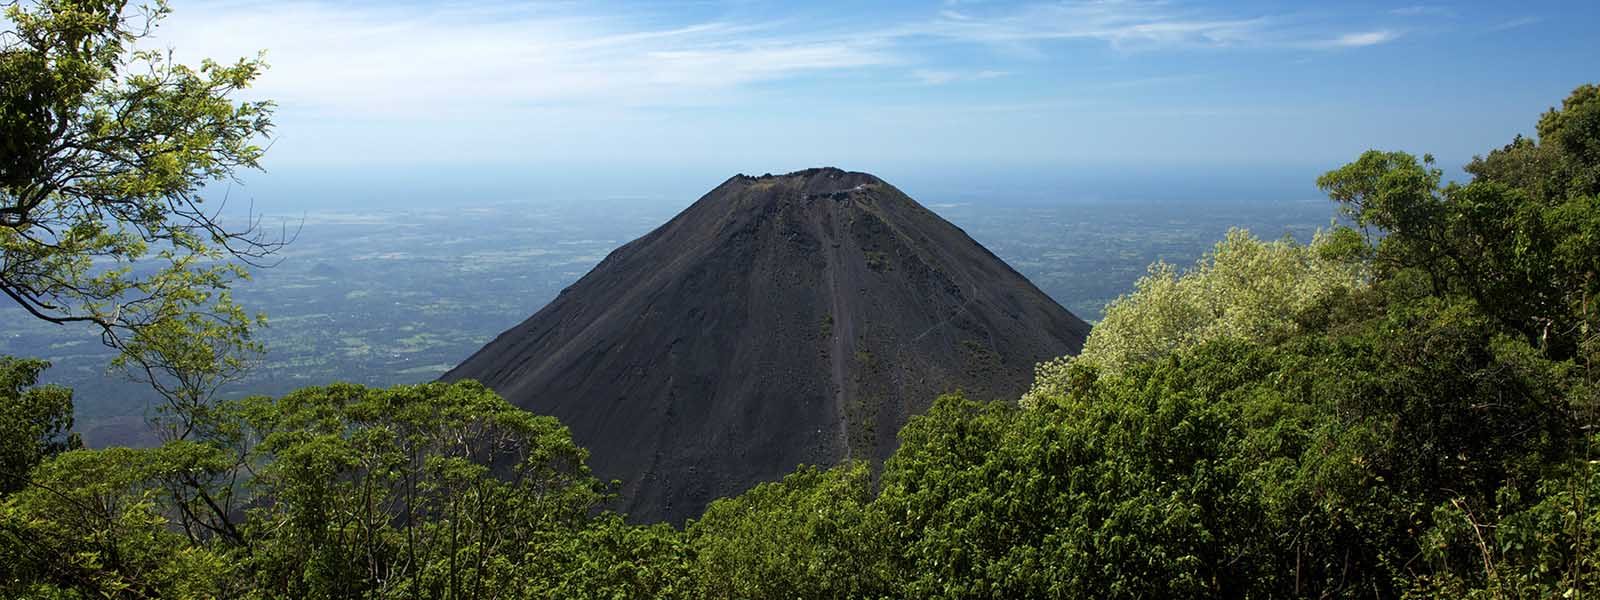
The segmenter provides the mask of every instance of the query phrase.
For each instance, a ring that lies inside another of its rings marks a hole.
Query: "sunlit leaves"
[[[1233,230],[1190,270],[1181,273],[1170,264],[1157,263],[1135,285],[1135,290],[1108,305],[1104,319],[1094,327],[1080,356],[1046,362],[1038,367],[1034,386],[1022,399],[1023,405],[1030,407],[1061,393],[1071,372],[1070,363],[1077,362],[1086,367],[1116,372],[1136,363],[1153,360],[1173,352],[1222,338],[1271,343],[1301,332],[1307,321],[1316,321],[1329,304],[1367,286],[1370,276],[1361,255],[1366,247],[1351,229],[1338,228],[1318,234],[1309,246],[1288,239],[1266,243],[1241,230]]]
[[[252,262],[270,253],[279,244],[261,236],[250,222],[226,223],[218,216],[221,206],[206,203],[206,184],[229,180],[238,170],[256,168],[263,153],[261,142],[271,130],[271,102],[234,100],[265,67],[259,57],[226,64],[207,60],[195,68],[173,63],[165,53],[133,48],[170,9],[161,1],[135,7],[113,0],[39,0],[5,5],[6,20],[15,25],[0,42],[0,165],[0,291],[37,317],[59,323],[90,323],[103,329],[105,342],[123,351],[117,365],[154,384],[179,413],[200,404],[259,350],[248,334],[261,321],[236,307],[226,292],[245,273],[234,261]]]

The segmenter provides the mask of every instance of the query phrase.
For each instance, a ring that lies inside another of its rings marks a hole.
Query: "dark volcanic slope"
[[[560,418],[592,453],[591,466],[602,479],[621,479],[624,507],[635,521],[681,521],[699,514],[709,501],[782,476],[801,463],[831,465],[847,457],[883,460],[894,450],[899,427],[941,393],[961,389],[974,398],[1016,398],[1027,388],[1036,362],[1078,351],[1089,328],[960,230],[875,176],[829,168],[776,176],[731,178],[657,230],[620,248],[539,312],[485,346],[443,379],[477,378],[521,407]]]

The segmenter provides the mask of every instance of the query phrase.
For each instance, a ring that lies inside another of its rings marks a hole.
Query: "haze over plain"
[[[1049,195],[1047,189],[1118,200],[1153,193],[1193,200],[1172,188],[1198,185],[1215,195],[1289,193],[1316,198],[1310,178],[1372,146],[1433,153],[1450,168],[1495,145],[1571,88],[1571,78],[1600,48],[1590,29],[1599,8],[1584,2],[1335,3],[1314,6],[1283,2],[817,2],[677,1],[645,3],[343,2],[243,0],[223,3],[183,3],[155,37],[183,58],[252,56],[264,48],[271,67],[253,92],[279,102],[277,140],[246,194],[273,210],[314,206],[467,203],[486,198],[521,200],[559,195],[644,198],[683,204],[733,173],[783,172],[824,165],[874,172],[926,201],[947,190],[985,191],[985,180],[1028,182],[989,196]],[[1258,184],[1219,186],[1218,179]]]

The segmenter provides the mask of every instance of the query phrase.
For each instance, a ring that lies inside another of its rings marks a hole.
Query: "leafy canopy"
[[[72,450],[42,463],[24,490],[0,497],[0,555],[13,558],[0,565],[0,596],[178,597],[299,598],[642,597],[678,586],[684,569],[683,544],[671,527],[635,527],[598,510],[609,493],[584,464],[587,455],[556,420],[519,410],[477,383],[464,382],[375,389],[346,384],[304,389],[277,399],[260,397],[218,404],[202,434],[147,449]]]
[[[81,447],[81,442],[71,430],[73,425],[72,391],[55,385],[37,386],[39,375],[50,365],[40,360],[22,360],[0,355],[0,494],[17,491],[25,485],[29,471],[42,461],[61,452]]]
[[[272,102],[234,100],[265,68],[259,57],[226,64],[208,60],[195,67],[173,63],[169,54],[138,47],[169,9],[163,0],[132,10],[125,0],[39,0],[3,3],[5,29],[0,36],[0,164],[0,293],[39,319],[57,323],[84,323],[97,327],[106,343],[122,351],[117,363],[180,405],[204,403],[219,381],[237,374],[258,350],[250,330],[261,322],[234,303],[228,289],[246,274],[240,263],[258,264],[283,242],[265,236],[253,221],[231,225],[218,215],[222,207],[206,205],[207,183],[229,181],[239,170],[258,168],[271,127]]]
[[[1166,262],[1157,262],[1135,285],[1134,291],[1111,302],[1077,357],[1065,357],[1038,365],[1034,387],[1021,399],[1024,407],[1034,406],[1041,398],[1064,390],[1070,362],[1089,364],[1111,372],[1222,338],[1271,343],[1283,340],[1327,319],[1327,313],[1369,282],[1370,272],[1361,257],[1365,247],[1356,231],[1341,227],[1318,233],[1307,246],[1288,239],[1265,243],[1244,230],[1234,229],[1193,267],[1182,273]]]

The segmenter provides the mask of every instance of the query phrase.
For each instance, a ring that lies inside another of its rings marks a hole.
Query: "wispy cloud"
[[[1488,30],[1496,32],[1519,28],[1536,24],[1543,21],[1541,17],[1525,16],[1508,20],[1491,26]]]
[[[929,69],[916,69],[911,72],[913,77],[924,84],[933,85],[941,85],[962,82],[982,81],[1008,76],[1010,72],[999,70],[963,71],[955,70]]]
[[[1094,86],[1099,89],[1120,89],[1167,86],[1172,84],[1189,83],[1210,78],[1211,75],[1204,73],[1188,73],[1188,74],[1145,77],[1104,82]]]
[[[271,68],[261,81],[260,92],[289,110],[347,118],[511,114],[518,110],[607,109],[728,104],[757,84],[887,68],[930,86],[991,79],[1009,74],[1005,62],[980,70],[946,60],[964,44],[984,44],[1043,59],[1047,42],[1065,40],[1097,42],[1130,52],[1192,48],[1291,48],[1310,51],[1371,46],[1395,40],[1401,33],[1387,29],[1343,33],[1330,24],[1282,15],[1242,14],[1163,1],[1121,0],[1038,2],[1019,5],[966,1],[931,8],[924,18],[897,16],[894,22],[873,22],[870,17],[828,26],[772,20],[683,20],[672,14],[601,13],[584,3],[551,3],[522,7],[495,0],[461,0],[449,3],[339,3],[315,0],[227,0],[183,5],[159,31],[156,43],[177,48],[180,58],[251,56],[265,48]]]
[[[1400,37],[1400,33],[1389,30],[1377,30],[1372,31],[1347,33],[1321,43],[1320,44],[1333,47],[1354,48],[1378,45],[1392,41]]]
[[[1194,48],[1288,48],[1311,50],[1370,46],[1399,39],[1401,32],[1389,29],[1348,33],[1338,31],[1335,25],[1292,14],[1241,14],[1199,9],[1173,2],[1132,0],[1070,1],[1039,3],[990,10],[945,8],[932,21],[907,27],[906,33],[1029,51],[1037,43],[1075,40],[1103,42],[1117,49],[1131,51]],[[1435,10],[1432,6],[1412,6],[1395,14],[1422,14]]]
[[[1456,16],[1456,12],[1452,9],[1447,7],[1435,5],[1412,5],[1392,9],[1388,11],[1389,14],[1398,16],[1409,17],[1435,16],[1444,17],[1452,17]]]
[[[710,22],[672,27],[641,27],[624,19],[518,10],[498,5],[356,5],[250,0],[212,5],[186,5],[160,30],[157,43],[177,48],[181,57],[251,56],[264,47],[271,68],[261,81],[261,90],[287,107],[319,109],[337,113],[443,113],[535,105],[588,104],[649,105],[698,103],[747,84],[833,70],[884,66],[902,62],[878,39],[855,39],[845,36],[787,34],[769,24]]]
[[[912,27],[910,33],[992,44],[1008,44],[1056,40],[1098,40],[1121,48],[1191,45],[1226,46],[1254,39],[1269,23],[1264,18],[1206,18],[1172,12],[1166,3],[1128,2],[1106,2],[1068,2],[1030,5],[997,14],[979,14],[954,10],[942,10],[934,21]]]

